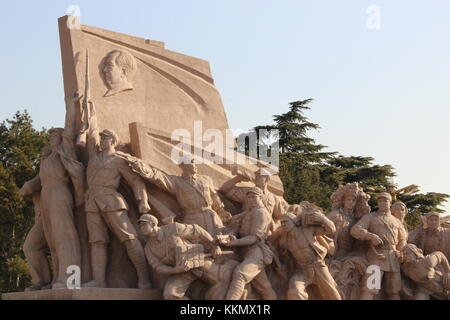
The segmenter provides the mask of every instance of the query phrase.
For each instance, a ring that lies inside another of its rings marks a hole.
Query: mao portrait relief
[[[132,54],[123,50],[120,49],[111,51],[105,58],[105,61],[102,70],[105,82],[108,88],[107,92],[103,95],[106,97],[111,96],[124,91],[133,90],[132,80],[137,70],[137,64],[136,60]]]

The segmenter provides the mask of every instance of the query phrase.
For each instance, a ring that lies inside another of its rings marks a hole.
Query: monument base
[[[129,288],[82,288],[78,290],[63,289],[51,290],[43,290],[24,292],[20,292],[6,293],[1,295],[1,300],[161,300],[162,298],[160,290],[153,289],[149,290]]]

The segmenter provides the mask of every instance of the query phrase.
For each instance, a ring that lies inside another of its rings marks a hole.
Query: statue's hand
[[[146,213],[150,211],[151,209],[151,208],[147,201],[143,200],[142,199],[139,203],[139,212],[142,213]]]
[[[72,101],[75,103],[78,102],[83,98],[83,94],[80,94],[77,90],[74,94],[73,99],[72,97]]]
[[[244,173],[240,173],[236,176],[238,177],[240,181],[251,181],[250,177]]]
[[[404,256],[402,251],[396,250],[395,249],[395,253],[400,263],[403,263],[404,261]]]
[[[178,265],[174,267],[173,266],[172,272],[175,274],[183,273],[188,271],[190,270],[189,266],[185,264],[186,265]]]
[[[29,186],[29,182],[27,182],[29,181],[25,182],[23,186],[19,189],[19,195],[23,197],[27,197],[31,195],[30,187]]]
[[[223,208],[221,208],[218,213],[220,218],[224,224],[227,224],[232,218],[232,217],[231,213],[230,213]]]
[[[319,212],[314,212],[312,215],[312,219],[314,222],[321,223],[323,222],[324,215]]]
[[[138,160],[131,162],[131,167],[135,172],[140,173],[147,174],[149,171],[150,173],[150,168],[147,164],[142,161]]]
[[[222,255],[222,251],[220,247],[218,246],[217,245],[212,253],[212,257],[215,258],[217,258],[221,256]]]
[[[78,91],[76,91],[73,96],[72,98],[65,97],[66,106],[69,106],[74,105],[80,101],[83,97],[82,93],[81,96]]]
[[[383,242],[381,238],[378,235],[371,233],[367,235],[367,240],[369,240],[374,247],[376,247],[383,244]]]
[[[20,187],[19,194],[20,196],[25,197],[29,195],[28,191],[26,187],[26,183],[21,189]]]
[[[236,239],[236,237],[232,235],[218,235],[217,237],[217,241],[220,245],[229,246],[230,246],[231,242]]]

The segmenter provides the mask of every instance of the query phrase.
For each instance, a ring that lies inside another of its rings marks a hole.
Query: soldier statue
[[[150,288],[149,273],[143,248],[136,231],[127,213],[128,206],[123,196],[118,191],[122,178],[132,187],[137,201],[140,213],[145,213],[150,210],[145,185],[141,178],[131,170],[126,161],[116,153],[115,147],[119,144],[119,137],[111,130],[106,129],[99,133],[98,131],[95,105],[89,100],[90,113],[87,143],[89,158],[87,169],[87,188],[85,208],[87,215],[87,226],[91,248],[91,257],[93,280],[83,285],[87,287],[106,287],[106,270],[108,261],[107,246],[110,241],[109,230],[114,234],[125,247],[129,258],[136,270],[138,278],[138,287],[144,289]]]

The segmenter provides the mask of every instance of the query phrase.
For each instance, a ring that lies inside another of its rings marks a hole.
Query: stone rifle
[[[90,89],[89,66],[89,59],[88,50],[86,47],[86,59],[85,82],[84,98],[81,112],[81,123],[80,134],[78,135],[76,144],[81,147],[85,147],[86,145],[87,132],[89,128],[89,122],[90,114],[89,109],[90,93]]]

